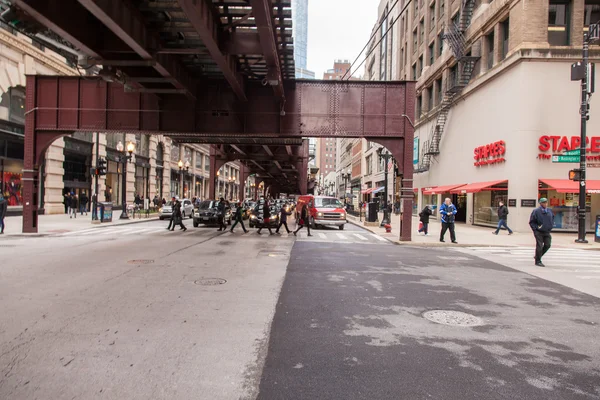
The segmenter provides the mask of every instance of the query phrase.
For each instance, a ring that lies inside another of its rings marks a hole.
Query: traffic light
[[[574,169],[569,171],[569,180],[577,181],[581,181],[582,179],[582,173],[581,169]]]
[[[98,176],[102,176],[106,175],[106,160],[103,158],[99,158],[97,164],[97,174]]]

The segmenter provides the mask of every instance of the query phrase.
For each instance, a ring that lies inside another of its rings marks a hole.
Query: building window
[[[417,64],[415,64],[417,63],[413,64],[412,69],[412,80],[416,80],[417,78]]]
[[[493,31],[488,35],[486,37],[487,45],[488,49],[487,58],[488,56],[487,63],[487,68],[490,69],[493,67],[494,63],[494,33]]]
[[[445,8],[445,0],[440,0],[439,7],[439,18],[442,19],[443,14],[444,16]]]
[[[384,17],[381,21],[380,33],[381,37],[380,50],[380,75],[379,80],[386,80],[387,74],[387,47],[388,49],[387,32],[386,32],[388,28],[387,23],[387,7],[384,12]]]
[[[205,172],[210,172],[210,157],[209,155],[205,155],[205,161],[204,168]]]
[[[413,32],[413,52],[416,52],[418,47],[417,36],[417,30],[415,27],[415,30]]]
[[[422,111],[422,95],[417,97],[416,112],[418,118],[420,118]]]
[[[439,105],[441,104],[443,99],[443,95],[442,78],[438,78],[434,83],[437,94],[437,105]]]
[[[418,1],[413,1],[413,18],[417,18],[416,17],[418,14]]]
[[[431,86],[426,89],[428,103],[427,107],[427,111],[431,111],[434,106],[433,90],[433,86]]]
[[[509,49],[509,30],[510,26],[509,23],[509,19],[507,18],[506,20],[501,23],[502,29],[502,35],[503,39],[502,44],[502,59],[504,59],[508,53]]]
[[[370,155],[366,157],[366,175],[371,175],[372,173],[372,155]]]
[[[454,26],[458,27],[460,20],[460,12],[458,12],[452,17],[451,22],[452,26]]]
[[[569,45],[569,22],[570,18],[569,11],[569,3],[561,2],[554,0],[550,0],[548,19],[548,44],[555,46],[565,46]]]
[[[438,47],[439,45],[438,52],[438,57],[441,57],[443,50],[444,42],[443,33],[440,33],[438,37]]]
[[[429,8],[430,24],[430,31],[435,29],[435,2],[433,2]]]
[[[423,55],[421,55],[418,60],[418,77],[420,77],[422,75],[424,66],[423,65]]]
[[[433,65],[433,64],[435,60],[435,45],[434,47],[435,42],[432,42],[429,46],[429,50],[428,48],[429,54],[429,65]]]
[[[199,170],[203,169],[202,168],[203,155],[199,152],[196,152],[195,168]]]
[[[451,88],[457,85],[457,78],[458,64],[456,64],[450,68],[449,74],[448,78],[449,78],[450,83],[446,85]]]
[[[600,0],[585,0],[584,24],[584,31],[586,31],[590,24],[594,24],[600,21]]]
[[[180,149],[178,144],[174,143],[173,143],[171,147],[171,161],[175,163],[176,163],[179,161],[180,155]]]
[[[419,44],[422,44],[424,40],[425,29],[424,28],[424,19],[421,19],[419,24],[420,36]]]

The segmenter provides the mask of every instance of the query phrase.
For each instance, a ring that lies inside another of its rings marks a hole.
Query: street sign
[[[588,40],[595,40],[599,38],[600,36],[600,25],[598,24],[591,24],[589,25],[588,34]]]
[[[565,155],[567,156],[559,155],[553,155],[552,158],[552,162],[555,163],[579,163],[580,161],[580,156],[578,155]]]
[[[562,155],[565,156],[580,156],[580,149],[575,149],[577,150],[572,150],[563,152]]]

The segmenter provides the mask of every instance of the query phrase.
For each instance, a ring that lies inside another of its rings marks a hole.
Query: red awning
[[[371,188],[361,191],[362,194],[370,194],[374,189],[375,188]]]
[[[565,179],[564,180],[558,179],[540,179],[540,183],[541,182],[560,193],[575,193],[579,192],[579,182]],[[600,193],[600,180],[586,180],[586,193]]]
[[[423,190],[423,194],[426,195],[432,195],[436,194],[449,193],[450,191],[459,187],[465,186],[465,184],[455,184],[453,185],[439,186]]]
[[[468,184],[461,187],[456,188],[450,191],[453,194],[476,193],[484,189],[494,186],[498,184],[507,182],[507,180],[496,180],[498,181],[481,182]]]

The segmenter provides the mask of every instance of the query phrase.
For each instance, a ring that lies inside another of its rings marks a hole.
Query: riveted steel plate
[[[431,310],[425,312],[422,314],[424,318],[435,323],[446,325],[464,327],[470,327],[483,325],[484,323],[482,319],[470,314],[458,311],[448,310]]]

